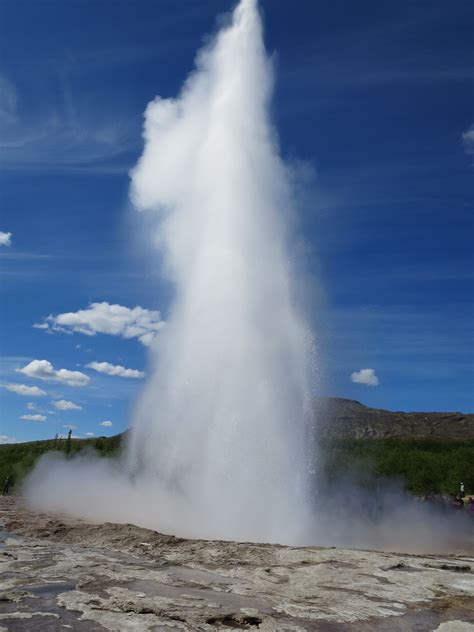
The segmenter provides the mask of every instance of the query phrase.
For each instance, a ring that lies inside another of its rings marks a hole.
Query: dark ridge
[[[340,398],[320,398],[314,402],[315,417],[320,434],[324,439],[377,439],[400,438],[420,439],[424,438],[458,440],[474,440],[474,414],[457,412],[408,412],[398,411],[394,412],[382,409],[370,408],[356,401]]]

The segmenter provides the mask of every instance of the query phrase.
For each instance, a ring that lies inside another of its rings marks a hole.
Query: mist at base
[[[117,461],[102,460],[89,453],[66,459],[54,453],[42,458],[24,486],[31,506],[93,521],[126,522],[182,537],[304,545],[347,546],[421,552],[448,550],[454,546],[452,523],[421,506],[399,489],[386,489],[384,512],[371,509],[365,492],[346,485],[328,491],[314,476],[316,455],[311,398],[321,360],[316,354],[313,334],[297,299],[298,275],[292,262],[291,227],[294,209],[290,172],[281,159],[269,112],[273,81],[272,66],[264,48],[261,21],[256,0],[241,0],[229,22],[197,56],[196,67],[176,99],[157,98],[146,107],[144,131],[145,151],[131,174],[131,199],[136,208],[149,214],[155,222],[157,255],[151,266],[164,262],[164,272],[175,285],[175,298],[165,327],[151,347],[151,374],[137,403],[125,455]]]
[[[127,473],[123,459],[111,459],[97,456],[92,449],[70,458],[59,452],[44,455],[23,487],[29,504],[33,509],[67,515],[96,523],[110,522],[128,523],[184,538],[245,541],[259,542],[255,534],[261,533],[260,516],[241,514],[237,528],[233,530],[219,520],[221,509],[216,502],[210,515],[204,515],[204,508],[194,507],[195,514],[190,517],[188,504],[183,498],[181,503],[169,489],[166,493],[158,480],[145,476],[132,479]],[[456,510],[438,507],[422,502],[405,491],[400,482],[373,478],[370,489],[355,482],[358,473],[348,471],[343,477],[326,484],[320,484],[305,524],[294,524],[290,532],[284,532],[279,525],[274,525],[274,536],[261,541],[288,545],[349,548],[419,554],[473,552],[472,518]]]

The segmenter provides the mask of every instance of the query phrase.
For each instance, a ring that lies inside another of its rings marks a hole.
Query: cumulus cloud
[[[470,154],[474,154],[474,125],[470,125],[472,126],[462,134],[462,138],[466,153]]]
[[[64,400],[58,400],[52,403],[58,409],[63,411],[74,410],[82,410],[82,407],[70,401]]]
[[[9,444],[16,443],[16,439],[14,437],[10,437],[6,435],[0,435],[0,444]]]
[[[42,422],[46,420],[48,418],[44,415],[38,414],[25,414],[27,415],[23,415],[19,418],[26,420],[38,422]]]
[[[95,361],[86,365],[87,368],[90,368],[100,373],[103,373],[112,376],[117,376],[125,378],[141,378],[145,376],[145,373],[141,371],[124,367],[120,365],[114,365],[107,362],[95,362]]]
[[[91,437],[95,436],[95,433],[91,432],[86,432],[85,435],[87,437]]]
[[[12,242],[11,240],[12,236],[12,232],[6,232],[0,231],[0,246],[10,246]]]
[[[55,370],[52,364],[46,360],[33,360],[26,366],[16,370],[19,372],[31,378],[49,381],[60,382],[75,387],[85,386],[89,381],[89,377],[83,373],[76,371],[72,371],[64,369]]]
[[[13,384],[2,384],[3,388],[15,393],[23,396],[34,397],[46,396],[47,394],[45,391],[35,386],[29,386],[22,384],[11,383]]]
[[[113,425],[112,421],[110,421],[106,420],[99,423],[100,426],[107,427],[112,427]]]
[[[369,386],[376,386],[379,384],[379,380],[373,368],[366,368],[355,372],[351,373],[351,381],[354,383],[361,384]]]
[[[119,336],[126,339],[136,338],[146,345],[151,345],[158,333],[164,325],[159,311],[149,310],[138,306],[131,308],[116,304],[110,304],[106,302],[90,304],[87,309],[48,316],[42,323],[35,324],[34,327],[52,332],[79,333],[90,336],[98,334],[105,334]]]

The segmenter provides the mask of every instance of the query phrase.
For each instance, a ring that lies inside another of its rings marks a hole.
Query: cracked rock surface
[[[78,520],[28,511],[19,497],[1,497],[0,502],[0,590],[0,630],[147,631],[252,630],[369,632],[381,630],[431,630],[439,632],[474,632],[474,557],[468,553],[448,556],[425,555],[421,556],[354,550],[286,547],[274,545],[180,539],[127,524],[89,524]]]

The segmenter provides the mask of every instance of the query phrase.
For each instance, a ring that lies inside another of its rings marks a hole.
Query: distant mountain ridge
[[[474,413],[446,412],[394,412],[382,409],[370,408],[357,401],[340,398],[318,398],[314,405],[315,418],[320,434],[324,438],[330,440],[348,438],[354,439],[421,438],[430,438],[460,440],[474,440]]]
[[[378,475],[402,477],[408,490],[418,494],[439,493],[458,489],[459,482],[463,480],[468,490],[474,490],[474,414],[435,412],[395,412],[367,407],[357,401],[335,398],[321,398],[314,402],[315,427],[315,438],[324,446],[326,458],[320,461],[328,478],[347,471],[360,471],[361,466]],[[100,457],[117,458],[126,443],[129,430],[115,436],[78,439],[53,439],[0,445],[0,482],[7,476],[12,477],[12,488],[22,481],[34,466],[38,458],[45,453],[53,450],[62,452],[67,456],[75,455],[85,448],[93,449]]]

